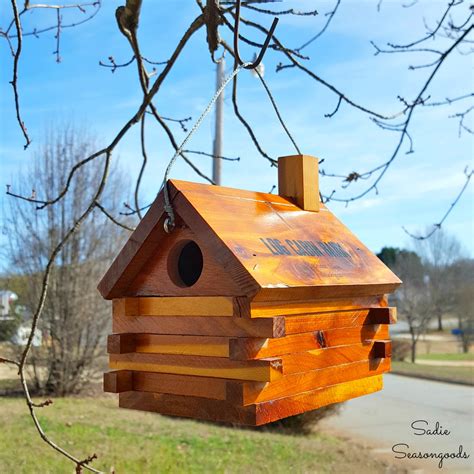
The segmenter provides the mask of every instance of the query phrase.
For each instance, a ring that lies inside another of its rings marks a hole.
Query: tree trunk
[[[412,339],[411,352],[411,361],[412,363],[416,363],[416,347],[417,341],[414,339]]]
[[[438,320],[438,331],[443,331],[442,316],[441,312],[440,314],[439,312],[437,316]]]

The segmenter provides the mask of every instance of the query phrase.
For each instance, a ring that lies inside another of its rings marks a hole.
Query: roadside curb
[[[429,380],[444,383],[448,383],[453,384],[474,387],[474,382],[465,382],[463,381],[446,379],[433,376],[425,375],[412,374],[399,371],[395,370],[391,370],[389,373],[396,375],[407,377],[414,378]]]

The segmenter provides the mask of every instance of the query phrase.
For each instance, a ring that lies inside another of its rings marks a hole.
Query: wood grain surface
[[[245,292],[230,276],[223,265],[216,260],[214,249],[207,240],[197,233],[192,231],[181,218],[177,209],[177,225],[171,234],[166,234],[154,253],[142,267],[140,271],[132,281],[123,296],[165,296],[196,297],[209,295],[218,296],[224,295],[233,296],[244,296]],[[199,279],[191,286],[187,286],[180,282],[178,268],[178,260],[180,249],[190,241],[195,242],[200,248],[203,258],[203,267]],[[217,280],[219,284],[215,285]]]
[[[178,217],[175,232],[166,235],[163,229],[163,201],[161,193],[107,273],[100,285],[100,292],[107,298],[142,295],[155,296],[191,296],[195,295],[246,296],[257,301],[280,301],[358,297],[379,295],[393,291],[400,283],[399,279],[339,221],[321,204],[319,213],[303,211],[289,200],[274,195],[179,181],[170,181],[168,185],[172,195],[174,208]],[[179,241],[192,238],[200,246],[204,257],[204,270],[201,278],[190,288],[170,287],[165,276],[168,272],[168,255]]]
[[[183,316],[177,317],[123,316],[113,315],[112,329],[114,333],[143,333],[158,334],[181,335],[246,337],[282,337],[285,333],[285,319],[277,317],[275,318],[263,318],[256,320],[245,318],[219,317],[187,317]]]
[[[282,377],[283,370],[281,360],[276,358],[264,360],[244,361],[233,361],[226,358],[174,355],[129,353],[131,354],[110,354],[109,367],[115,370],[127,370],[164,373],[201,376],[245,380],[270,381]]]
[[[396,313],[395,308],[373,308],[353,311],[327,312],[310,315],[301,315],[286,317],[284,318],[285,330],[286,335],[297,334],[344,327],[358,327],[366,325],[383,324],[394,324],[396,321]]]
[[[225,400],[227,395],[227,379],[187,375],[182,375],[135,371],[133,374],[133,390],[138,391],[173,394],[207,398],[217,400]]]
[[[163,226],[164,220],[164,202],[163,193],[160,193],[155,200],[135,230],[131,235],[126,244],[121,250],[104,276],[98,286],[99,291],[104,298],[109,299],[125,296],[127,288],[140,271],[142,267],[155,251],[165,234]],[[170,191],[170,200],[173,201],[177,191],[175,188]]]
[[[282,364],[282,372],[284,375],[289,374],[306,372],[317,369],[340,365],[352,362],[363,361],[371,359],[376,359],[374,355],[374,341],[367,341],[366,343],[341,346],[331,347],[284,355],[278,357]]]
[[[172,181],[171,185],[179,192],[176,199],[177,206],[187,209],[193,208],[196,220],[203,221],[235,256],[251,277],[260,287],[255,296],[261,300],[283,300],[328,298],[336,296],[345,297],[378,295],[393,291],[400,283],[399,279],[339,221],[322,204],[319,213],[302,211],[288,200],[277,200],[273,195],[177,181]],[[182,218],[193,228],[193,212],[187,212],[186,217],[182,211]],[[304,249],[299,248],[300,243],[312,247],[314,255],[305,255]],[[231,275],[235,269],[228,268]]]
[[[365,360],[291,375],[287,375],[278,380],[266,383],[261,382],[235,381],[229,381],[226,383],[227,391],[227,400],[235,404],[244,406],[296,395],[300,393],[309,391],[324,387],[355,380],[384,373],[390,371],[390,360],[389,358],[376,361],[370,360]]]
[[[129,391],[163,393],[200,397],[219,400],[225,400],[227,395],[227,379],[223,379],[197,376],[135,371],[120,370],[120,371],[109,372],[104,374],[104,391],[114,393],[119,393]]]
[[[239,316],[241,315],[235,310],[240,306],[234,302],[234,298],[218,296],[206,296],[202,297],[140,297],[113,299],[113,314],[129,316],[199,316],[214,317]]]
[[[113,334],[108,337],[108,354],[122,354],[135,352],[140,353],[173,354],[205,356],[222,357],[229,357],[229,337],[201,336],[169,335],[143,334],[137,334],[129,333],[127,334]]]
[[[372,356],[376,358],[387,358],[391,357],[392,351],[392,344],[390,340],[385,340],[381,341],[375,341],[372,353]]]
[[[109,372],[103,374],[103,388],[104,392],[114,393],[118,393],[133,390],[133,385],[132,372],[125,370],[121,370],[119,371]]]
[[[113,333],[142,333],[176,335],[217,336],[240,337],[260,337],[269,338],[282,337],[286,335],[306,333],[329,329],[378,324],[391,324],[396,321],[396,313],[393,308],[375,308],[353,311],[327,312],[310,315],[298,315],[286,317],[254,318],[256,319],[224,317],[169,317],[129,316],[113,315]]]
[[[383,294],[369,297],[337,298],[318,300],[282,301],[278,302],[272,301],[252,301],[250,304],[250,317],[254,318],[263,317],[280,316],[303,315],[319,314],[319,313],[351,310],[355,310],[375,308],[381,308],[386,306],[386,301]]]
[[[217,400],[211,400],[206,398],[141,392],[125,392],[119,394],[119,406],[125,408],[156,412],[161,414],[249,425],[260,425],[327,405],[375,392],[381,389],[383,384],[381,375],[374,376],[330,386],[293,396],[242,407],[227,401]]]
[[[367,325],[358,327],[350,327],[317,331],[295,335],[291,335],[281,338],[272,339],[268,338],[245,338],[231,339],[229,345],[230,358],[236,360],[242,360],[259,359],[320,349],[327,347],[341,346],[362,343],[369,340],[388,339],[389,335],[388,325]]]
[[[278,158],[278,194],[293,201],[300,209],[308,211],[319,211],[319,206],[320,202],[319,191],[318,159],[308,155],[293,155]]]

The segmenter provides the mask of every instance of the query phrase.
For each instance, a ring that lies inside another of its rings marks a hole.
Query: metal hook
[[[273,21],[262,48],[259,54],[255,60],[250,64],[243,66],[246,69],[256,69],[260,64],[265,54],[269,44],[279,20],[276,16]],[[236,0],[235,26],[234,27],[234,52],[236,60],[239,65],[246,64],[241,59],[238,46],[239,38],[240,13],[241,5],[241,0]]]

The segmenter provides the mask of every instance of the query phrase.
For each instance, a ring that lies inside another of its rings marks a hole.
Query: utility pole
[[[222,161],[220,157],[223,155],[223,130],[224,96],[224,92],[223,90],[216,102],[215,127],[215,133],[213,147],[213,172],[212,176],[214,182],[217,186],[221,184],[221,169]],[[225,62],[224,57],[222,57],[216,68],[216,89],[217,91],[224,81],[225,67]]]

